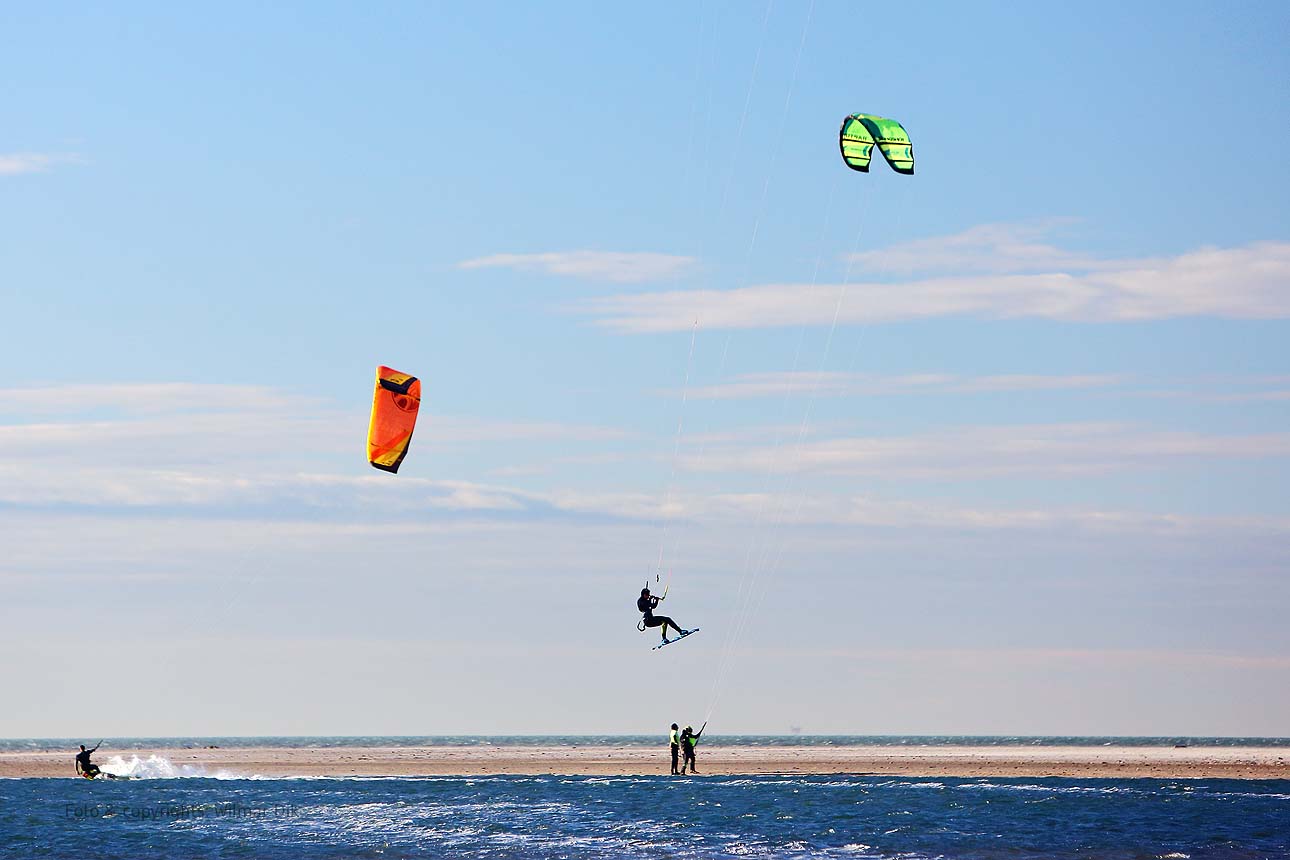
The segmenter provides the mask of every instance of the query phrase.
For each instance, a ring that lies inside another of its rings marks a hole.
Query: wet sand
[[[700,745],[698,761],[701,774],[745,775],[762,774],[864,774],[931,777],[1107,777],[1290,779],[1290,748],[1025,747],[726,747]],[[618,746],[522,746],[340,747],[317,749],[234,747],[217,749],[177,748],[114,750],[104,746],[95,756],[95,763],[112,772],[116,756],[126,762],[157,756],[189,774],[277,777],[302,776],[387,776],[521,774],[534,775],[667,775],[671,763],[664,743],[657,748]],[[74,777],[73,750],[30,752],[0,752],[0,777]]]

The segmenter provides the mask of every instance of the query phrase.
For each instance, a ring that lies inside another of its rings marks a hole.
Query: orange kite
[[[384,366],[378,367],[368,437],[368,458],[371,465],[380,470],[396,473],[406,455],[414,429],[421,400],[421,385],[419,379]]]

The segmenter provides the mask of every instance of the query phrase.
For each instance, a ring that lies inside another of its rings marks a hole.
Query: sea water
[[[253,779],[181,777],[125,780],[0,779],[0,857],[99,858],[571,858],[972,858],[1290,858],[1290,781],[1111,779],[935,779],[862,776],[656,777],[482,777]]]

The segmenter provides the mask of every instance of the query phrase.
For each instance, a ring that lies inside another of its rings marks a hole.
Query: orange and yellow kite
[[[380,470],[396,473],[406,455],[414,429],[421,400],[421,385],[419,379],[381,365],[377,370],[376,382],[368,436],[368,458],[371,465]]]

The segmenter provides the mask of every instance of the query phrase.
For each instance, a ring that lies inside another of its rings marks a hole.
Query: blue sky
[[[847,3],[696,3],[639,8],[400,5],[32,6],[0,10],[0,294],[9,324],[0,345],[1,683],[20,703],[0,716],[1,735],[642,731],[709,713],[728,731],[1284,734],[1290,675],[1286,551],[1290,528],[1290,170],[1284,156],[1287,11],[1274,3],[880,8]],[[396,478],[363,463],[363,437],[377,363],[420,375],[426,398],[413,450]],[[837,124],[852,110],[897,117],[915,142],[916,176],[846,171],[837,155]],[[631,600],[661,554],[675,577],[667,609],[705,635],[655,655],[635,629]],[[75,685],[89,670],[105,707],[86,713]]]

